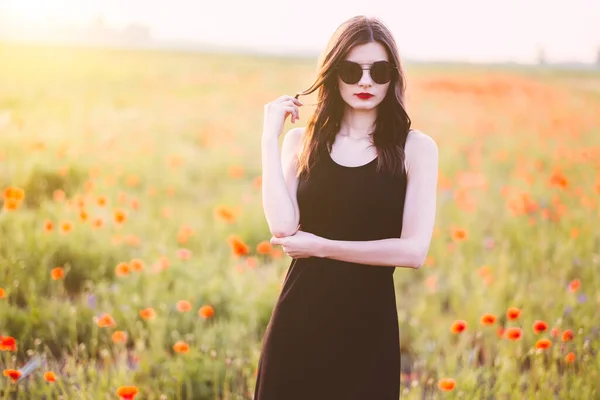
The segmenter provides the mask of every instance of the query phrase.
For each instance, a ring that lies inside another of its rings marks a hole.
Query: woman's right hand
[[[286,118],[291,114],[291,122],[294,123],[299,119],[299,107],[303,105],[301,101],[292,96],[284,95],[264,105],[264,118],[263,135],[271,135],[278,138],[282,132],[284,123]]]

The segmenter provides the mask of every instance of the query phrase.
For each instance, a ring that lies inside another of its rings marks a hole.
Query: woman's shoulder
[[[300,127],[296,127],[292,128],[286,133],[286,137],[289,136],[293,139],[297,140],[301,139],[306,129],[307,128],[302,126]]]
[[[420,161],[437,159],[438,155],[438,146],[434,139],[429,135],[419,130],[411,129],[408,134],[404,150],[405,154],[406,170],[410,173],[410,166],[416,162]]]
[[[421,131],[412,129],[408,133],[405,145],[405,152],[408,153],[423,155],[422,153],[429,154],[433,152],[437,153],[437,144],[433,138],[429,135]]]
[[[417,146],[427,146],[431,147],[433,146],[437,147],[435,140],[429,135],[419,130],[414,129],[410,129],[407,136],[406,145],[410,143]]]
[[[305,127],[294,127],[286,132],[283,142],[282,147],[282,155],[288,156],[292,158],[295,157],[300,149],[303,135],[304,135]]]

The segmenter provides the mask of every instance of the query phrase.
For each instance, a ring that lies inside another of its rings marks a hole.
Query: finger
[[[289,101],[285,101],[287,102],[282,103],[282,106],[287,106],[292,107],[298,110],[300,108],[298,108],[299,106],[293,102]]]
[[[296,113],[292,106],[288,109],[285,109],[285,115],[284,119],[290,116],[290,119],[292,123],[295,121],[296,117]]]
[[[284,106],[284,110],[288,113],[292,115],[292,121],[295,120],[300,119],[300,111],[296,105],[292,104],[288,105],[286,105]],[[287,113],[286,116],[288,115]]]
[[[287,103],[282,103],[286,105],[286,111],[291,112],[295,120],[298,120],[299,118],[299,109],[296,105],[286,102]]]
[[[293,119],[298,119],[299,117],[299,111],[297,107],[295,106],[287,106],[283,109],[287,112],[285,113],[289,113],[295,118]]]
[[[271,244],[276,245],[283,245],[284,241],[284,238],[272,237],[270,241]]]
[[[297,104],[299,105],[303,105],[303,102],[300,100],[299,99],[300,93],[298,93],[292,97],[293,101]]]
[[[277,99],[281,102],[290,101],[295,104],[300,106],[304,104],[295,96],[284,95],[280,97]]]

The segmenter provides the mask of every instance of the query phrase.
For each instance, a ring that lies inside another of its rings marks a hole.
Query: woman
[[[297,121],[302,103],[297,97],[283,96],[266,105],[262,137],[263,207],[273,237],[271,243],[282,247],[292,260],[264,337],[255,390],[256,400],[328,399],[395,400],[399,398],[400,374],[399,332],[393,276],[396,267],[419,268],[423,263],[429,247],[435,219],[438,155],[436,143],[426,134],[410,129],[411,123],[403,104],[405,82],[396,45],[391,33],[379,19],[360,16],[350,19],[337,28],[322,58],[316,82],[299,96],[318,91],[318,106],[305,127],[291,129],[284,137],[280,160],[278,139],[288,114],[293,124]]]

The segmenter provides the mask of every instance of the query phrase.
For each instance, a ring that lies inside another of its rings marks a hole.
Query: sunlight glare
[[[74,0],[5,0],[2,9],[10,19],[19,21],[24,23],[45,25],[60,22],[83,22],[82,20],[86,15],[86,9],[90,7],[85,2]]]

